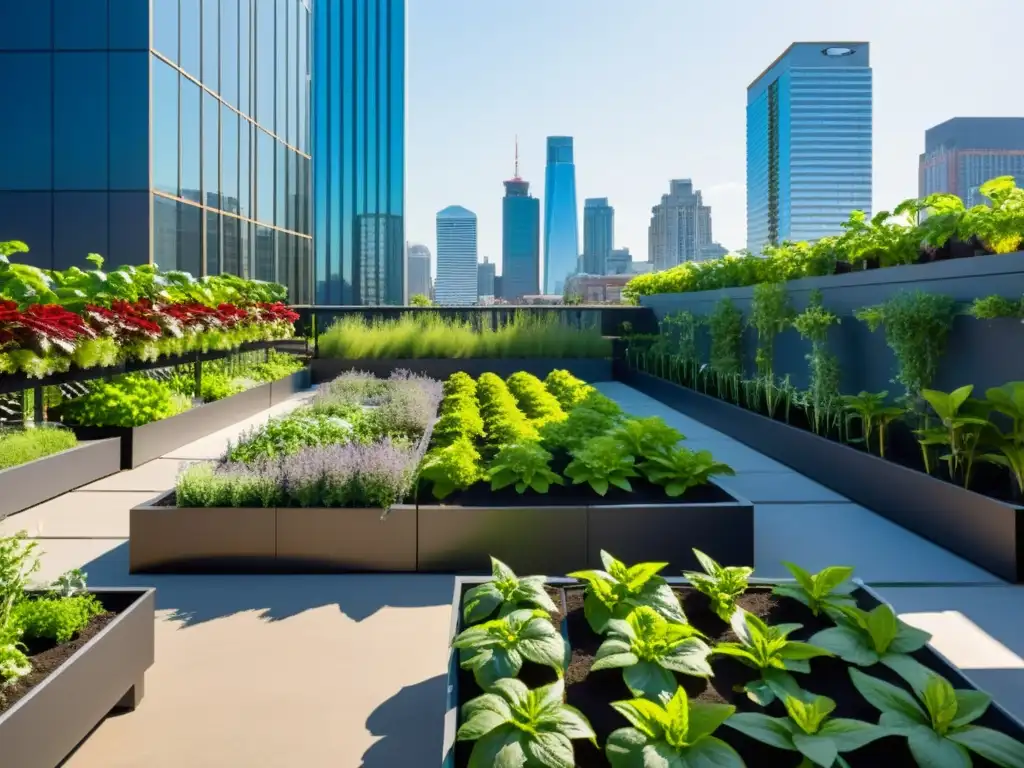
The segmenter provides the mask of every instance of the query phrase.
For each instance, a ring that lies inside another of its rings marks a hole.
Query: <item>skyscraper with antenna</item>
[[[502,298],[513,303],[527,295],[540,294],[540,202],[529,193],[529,182],[519,178],[519,165],[518,137],[515,138],[514,177],[504,182],[505,194],[503,199],[502,274]]]

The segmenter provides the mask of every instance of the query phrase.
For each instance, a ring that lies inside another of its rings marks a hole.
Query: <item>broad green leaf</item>
[[[802,690],[793,675],[784,670],[772,669],[762,670],[762,678],[769,686],[776,696],[783,700],[786,696],[799,698],[807,694]]]
[[[495,581],[502,582],[513,582],[517,580],[516,574],[505,564],[496,558],[491,557],[492,571],[492,577]]]
[[[713,673],[708,660],[711,650],[707,644],[696,638],[690,638],[681,642],[658,660],[660,665],[670,670],[684,674],[700,677],[711,677]]]
[[[530,735],[522,741],[527,754],[541,766],[545,768],[575,768],[574,752],[570,739],[561,733],[553,732],[543,732]]]
[[[891,684],[865,674],[854,668],[849,668],[849,674],[854,685],[867,702],[883,713],[891,711],[902,714],[911,719],[927,725],[929,721],[925,712],[909,693]]]
[[[783,566],[787,568],[801,587],[808,593],[813,593],[814,589],[814,582],[810,573],[794,563],[783,561]]]
[[[912,653],[924,647],[931,639],[930,633],[908,625],[900,620],[897,635],[888,648],[887,652],[891,654],[907,654]]]
[[[689,707],[689,722],[687,734],[687,740],[692,744],[702,737],[711,735],[735,713],[735,706],[716,703],[690,702]]]
[[[789,660],[807,660],[819,657],[833,655],[831,651],[806,643],[798,641],[788,641],[784,647],[779,651],[779,655],[783,658]]]
[[[673,744],[682,744],[687,743],[687,736],[689,729],[689,719],[690,707],[687,695],[682,687],[678,687],[669,699],[665,706],[667,725],[667,733],[669,742]]]
[[[617,638],[609,638],[602,643],[598,650],[591,668],[592,671],[599,671],[605,669],[621,668],[631,666],[637,663],[639,659],[631,650],[630,643],[625,640]]]
[[[913,730],[909,735],[908,742],[912,755],[919,766],[926,766],[930,768],[971,768],[972,762],[966,749],[958,744],[937,734],[928,727],[921,727]]]
[[[899,625],[896,615],[888,605],[880,604],[866,615],[867,630],[870,635],[874,649],[879,654],[886,653],[899,632]]]
[[[511,710],[508,704],[501,696],[491,693],[487,693],[472,699],[463,705],[461,714],[464,721],[468,721],[481,714],[490,712],[497,714],[505,720],[511,719]]]
[[[744,768],[744,762],[736,751],[724,741],[712,736],[706,736],[695,743],[685,751],[683,755],[684,761],[679,764],[679,768]],[[670,764],[672,768],[677,767]]]
[[[519,585],[513,593],[513,600],[518,603],[526,603],[535,605],[551,613],[557,613],[559,609],[545,589],[542,581],[538,582],[526,580],[533,577],[527,577],[527,579],[521,580]]]
[[[553,729],[563,734],[570,739],[585,739],[594,741],[596,736],[592,727],[584,714],[574,707],[564,704],[539,718],[539,723],[546,729]]]
[[[742,644],[749,646],[753,644],[753,634],[752,625],[757,626],[749,619],[756,618],[738,606],[730,621],[730,625],[734,633]]]
[[[888,711],[881,714],[879,721],[879,726],[891,732],[904,736],[909,736],[910,733],[919,728],[924,728],[931,729],[930,724],[923,724],[920,717],[914,718],[902,713],[894,711]]]
[[[713,559],[698,549],[694,548],[693,551],[700,565],[709,576],[719,576],[722,571],[722,567]]]
[[[634,665],[627,667],[623,670],[623,680],[634,696],[645,697],[656,700],[665,693],[672,694],[678,687],[676,679],[671,672],[654,662],[640,661]]]
[[[937,675],[933,675],[929,680],[923,692],[922,698],[927,712],[931,718],[933,729],[941,735],[945,734],[957,713],[957,701],[955,691],[950,683]]]
[[[505,678],[512,678],[518,675],[522,667],[523,658],[518,650],[497,647],[475,650],[468,650],[466,660],[462,662],[461,667],[472,670],[476,682],[483,689],[488,691],[495,682]]]
[[[774,595],[793,599],[806,605],[809,605],[809,598],[807,593],[798,585],[786,584],[778,584],[773,589]]]
[[[763,707],[766,707],[774,701],[776,697],[776,693],[768,682],[762,679],[755,679],[744,685],[743,689],[746,693],[749,699]]]
[[[843,566],[829,566],[824,569],[814,576],[814,587],[812,592],[813,596],[820,599],[826,596],[846,581],[852,576],[854,571],[853,567]]]
[[[552,633],[541,637],[521,639],[517,647],[519,652],[527,661],[557,669],[559,673],[564,672],[565,651],[565,639],[558,633],[552,630]]]
[[[645,605],[651,607],[658,613],[670,621],[678,623],[685,624],[687,620],[679,601],[677,594],[672,590],[671,586],[660,577],[656,577],[647,582],[637,599],[630,599],[626,601],[633,605]]]
[[[1003,768],[1021,768],[1024,764],[1024,744],[1013,739],[1005,734],[988,728],[973,726],[966,726],[961,729],[949,734],[947,738]]]
[[[882,664],[898,674],[912,689],[920,695],[923,691],[929,679],[934,673],[912,657],[891,652],[880,659]]]
[[[626,571],[625,565],[605,550],[601,550],[599,554],[606,573],[613,574],[617,571]]]
[[[793,632],[802,628],[804,625],[797,623],[782,623],[771,626],[771,628],[776,636],[781,638],[785,638]],[[762,623],[761,626],[767,630],[767,625]]]
[[[838,755],[836,745],[827,737],[798,732],[793,735],[793,742],[799,751],[815,764],[824,768],[831,768],[834,764]]]
[[[528,691],[527,696],[528,706],[533,705],[533,711],[540,712],[552,711],[562,705],[564,700],[564,680],[560,678],[558,680],[550,684]]]
[[[511,725],[504,725],[486,734],[474,744],[467,768],[523,768],[526,764],[526,755],[522,748],[521,739],[525,738],[527,734]]]
[[[619,639],[632,640],[637,637],[636,619],[635,615],[641,611],[638,609],[633,611],[624,618],[612,618],[608,620],[605,629],[605,634],[615,635],[619,636]]]
[[[609,488],[609,481],[601,478],[590,478],[589,483],[594,491],[601,496],[605,496]]]
[[[827,697],[806,695],[802,697],[788,696],[783,699],[783,703],[792,721],[806,734],[816,734],[825,718],[837,707],[835,701]]]
[[[505,678],[495,682],[492,689],[506,700],[510,706],[516,709],[521,710],[525,708],[530,698],[530,692],[527,686],[522,682],[514,678]]]
[[[637,591],[647,583],[649,579],[656,575],[663,569],[667,567],[668,563],[639,563],[628,568],[627,573],[626,586],[631,591]]]
[[[504,598],[494,582],[486,582],[467,591],[464,600],[463,619],[466,624],[475,624],[489,617],[501,604]]]
[[[652,738],[660,738],[668,725],[666,712],[661,706],[654,702],[643,698],[637,698],[632,700],[612,702],[611,707],[628,720],[641,733]]]
[[[762,743],[784,750],[794,750],[793,734],[787,718],[775,718],[759,713],[735,713],[724,724]]]
[[[808,641],[812,645],[828,650],[848,663],[860,666],[870,666],[878,662],[880,657],[868,644],[862,632],[849,626],[840,625],[820,631],[812,636]]]
[[[729,644],[721,643],[713,647],[711,654],[729,656],[735,658],[748,664],[755,667],[757,666],[757,658],[751,651],[735,643]]]
[[[650,734],[642,732],[636,728],[621,728],[612,732],[606,741],[605,754],[612,768],[646,768],[645,764],[644,753]]]
[[[858,749],[873,741],[886,736],[886,731],[876,725],[852,719],[835,718],[826,721],[819,731],[820,735],[829,737],[836,746],[839,752],[850,752]]]
[[[955,717],[950,724],[952,730],[965,726],[981,717],[988,708],[992,701],[991,696],[983,692],[974,690],[956,690],[955,695],[957,702],[957,709]]]
[[[462,723],[457,734],[457,739],[463,741],[475,741],[502,725],[508,722],[509,718],[507,714],[503,714],[492,709],[483,709],[477,711],[473,716]]]
[[[611,609],[596,596],[595,592],[591,590],[587,590],[584,600],[584,613],[589,625],[596,634],[603,634],[612,615]]]

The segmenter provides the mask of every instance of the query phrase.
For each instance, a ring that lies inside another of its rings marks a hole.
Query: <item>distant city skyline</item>
[[[938,192],[957,194],[969,206],[980,204],[984,199],[978,188],[987,181],[998,176],[1012,175],[1019,186],[1024,186],[1024,118],[957,117],[930,128],[924,134],[924,152],[920,157],[919,189],[918,194],[922,197]]]
[[[440,305],[459,306],[471,306],[477,303],[478,272],[477,259],[478,248],[477,235],[477,217],[473,212],[461,206],[451,205],[436,213],[436,243],[437,276],[434,288],[435,301]]]

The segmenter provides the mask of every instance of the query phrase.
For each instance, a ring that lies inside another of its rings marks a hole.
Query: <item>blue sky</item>
[[[463,205],[478,214],[479,254],[500,263],[502,181],[512,176],[514,137],[520,135],[520,174],[543,201],[544,137],[565,134],[575,136],[578,204],[586,197],[608,197],[616,209],[616,246],[630,248],[635,259],[646,259],[650,209],[668,189],[669,178],[691,177],[712,206],[714,238],[733,250],[745,243],[745,87],[794,40],[870,41],[874,77],[874,204],[876,211],[917,193],[917,163],[926,128],[956,115],[1024,116],[1024,90],[1020,78],[1019,30],[1024,29],[1024,0],[777,0],[771,3],[741,0],[408,0],[407,237],[435,249],[434,214],[449,204]]]

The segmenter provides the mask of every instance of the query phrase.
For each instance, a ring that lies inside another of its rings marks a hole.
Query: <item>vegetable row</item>
[[[692,586],[708,597],[722,623],[731,627],[734,639],[713,643],[688,621],[675,591],[659,574],[665,564],[644,562],[629,567],[602,551],[603,569],[568,574],[587,583],[584,610],[589,627],[603,638],[588,674],[620,669],[624,688],[632,697],[608,703],[622,718],[622,726],[609,734],[601,748],[612,768],[715,765],[721,768],[743,768],[736,732],[772,749],[772,765],[850,766],[849,755],[884,737],[904,740],[915,764],[924,768],[971,766],[973,754],[1004,768],[1024,766],[1024,745],[1002,732],[976,724],[991,704],[990,696],[975,690],[956,690],[947,680],[912,657],[927,644],[931,636],[902,622],[885,603],[867,612],[856,605],[851,567],[828,567],[816,574],[787,563],[796,581],[774,587],[776,599],[797,601],[832,625],[803,641],[792,638],[802,624],[769,624],[735,604],[746,592],[752,568],[724,567],[697,551],[703,572],[685,573]],[[573,652],[550,618],[557,610],[540,575],[520,578],[502,562],[493,559],[493,579],[464,593],[461,631],[453,641],[462,668],[471,672],[482,694],[462,704],[457,740],[473,743],[468,765],[472,768],[512,765],[565,768],[577,765],[573,741],[588,740],[597,747],[597,735],[585,712],[566,703],[565,675]],[[740,712],[735,705],[690,699],[682,682],[687,678],[714,679],[713,661],[724,656],[748,667],[754,677],[741,687],[748,702]],[[814,659],[839,658],[856,693],[878,713],[876,722],[833,716],[838,702],[815,693]],[[518,678],[526,662],[554,669],[557,682],[531,689]],[[883,666],[903,683],[897,686],[876,676]]]

